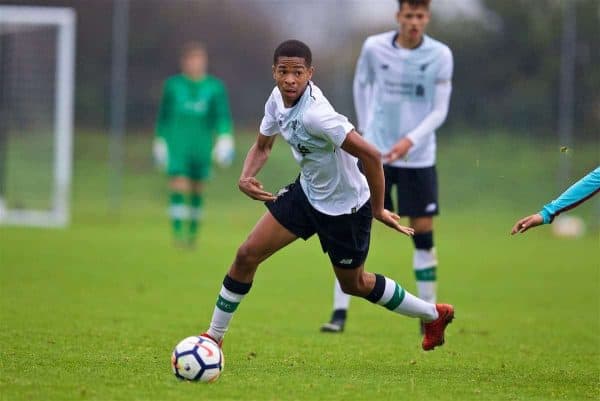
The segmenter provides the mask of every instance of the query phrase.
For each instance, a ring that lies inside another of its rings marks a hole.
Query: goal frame
[[[0,24],[41,25],[51,25],[57,27],[55,82],[54,105],[54,118],[53,135],[54,139],[53,160],[53,183],[51,197],[51,208],[47,210],[19,210],[6,208],[0,194],[0,224],[21,225],[48,227],[63,227],[68,225],[70,221],[70,195],[72,171],[73,115],[75,44],[75,35],[76,15],[73,9],[60,7],[26,6],[0,6]]]

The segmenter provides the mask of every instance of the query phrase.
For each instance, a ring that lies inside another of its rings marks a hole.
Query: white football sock
[[[349,307],[351,296],[343,292],[340,285],[336,277],[334,284],[334,297],[333,310],[347,310]]]
[[[209,328],[207,332],[211,337],[218,341],[222,339],[227,330],[234,313],[245,294],[238,294],[230,291],[223,286],[222,287],[218,297]]]
[[[437,265],[438,263],[436,255],[435,248],[427,250],[423,249],[415,249],[413,259],[413,265],[416,279],[417,291],[419,298],[431,303],[436,303],[437,295]]]
[[[376,303],[385,307],[389,310],[407,316],[421,318],[424,322],[429,322],[438,318],[438,313],[434,304],[425,301],[416,297],[405,290],[397,283],[393,280],[384,276],[377,275],[376,284],[374,291],[381,291],[381,288],[377,289],[378,285],[385,285],[382,295]],[[385,283],[381,282],[381,278],[385,278]],[[371,294],[367,299],[372,300]]]

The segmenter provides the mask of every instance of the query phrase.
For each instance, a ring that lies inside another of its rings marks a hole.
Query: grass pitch
[[[0,226],[0,400],[467,400],[567,400],[600,398],[600,337],[598,199],[576,210],[589,223],[586,235],[579,239],[557,239],[546,226],[512,239],[508,234],[514,219],[535,211],[558,192],[549,174],[561,156],[557,149],[488,138],[475,141],[452,137],[440,144],[441,215],[436,222],[436,240],[439,256],[440,300],[456,305],[456,319],[448,328],[446,345],[428,354],[420,349],[417,321],[396,315],[359,299],[353,299],[345,334],[323,335],[317,330],[330,314],[333,275],[316,239],[296,242],[261,265],[252,290],[237,311],[224,344],[226,364],[222,377],[213,385],[180,382],[170,373],[170,352],[177,341],[206,329],[223,276],[237,248],[265,208],[260,203],[247,200],[235,187],[241,161],[229,171],[217,171],[207,191],[206,217],[196,251],[179,251],[171,246],[165,203],[164,179],[151,170],[148,139],[130,139],[121,212],[107,212],[107,176],[102,137],[79,136],[77,142],[73,225],[64,231]],[[410,291],[414,291],[410,241],[375,222],[368,268],[395,278]],[[261,179],[271,191],[292,180],[297,171],[284,143],[280,142]],[[574,177],[597,165],[597,153],[583,151],[572,154]],[[239,152],[244,153],[250,139],[243,137]]]

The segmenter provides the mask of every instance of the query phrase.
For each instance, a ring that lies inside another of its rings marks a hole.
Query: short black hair
[[[408,3],[411,7],[423,6],[427,8],[429,8],[431,0],[398,0],[399,6],[400,9],[404,3]]]
[[[304,43],[298,40],[286,40],[279,45],[275,50],[273,58],[273,64],[276,65],[279,57],[296,57],[303,58],[307,66],[310,67],[312,63],[312,54],[310,48]]]

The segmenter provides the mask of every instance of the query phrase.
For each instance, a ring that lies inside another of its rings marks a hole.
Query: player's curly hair
[[[296,57],[303,58],[307,66],[310,67],[312,62],[312,54],[310,48],[304,43],[298,40],[286,40],[279,45],[275,50],[273,58],[273,64],[276,65],[279,57]]]
[[[413,7],[422,6],[429,8],[429,7],[431,0],[398,0],[399,6],[400,9],[404,3],[406,3]]]

